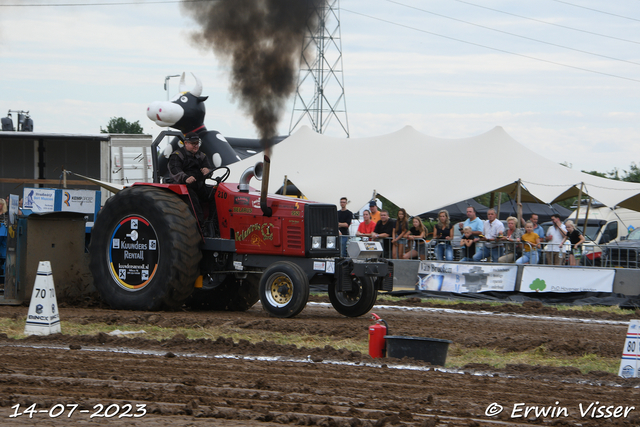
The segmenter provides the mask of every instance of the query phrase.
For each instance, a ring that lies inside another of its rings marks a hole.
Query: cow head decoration
[[[201,151],[210,158],[213,167],[228,165],[241,159],[240,158],[223,135],[214,130],[208,131],[204,125],[205,109],[204,102],[209,96],[201,96],[203,87],[199,79],[192,73],[196,81],[195,85],[189,92],[185,87],[185,73],[182,73],[179,88],[179,93],[169,101],[157,101],[150,104],[147,109],[147,117],[162,127],[170,127],[178,130],[185,134],[189,132],[197,132],[202,142]],[[159,154],[159,161],[158,166],[160,175],[168,177],[168,157],[183,145],[178,138],[174,138]]]
[[[153,121],[159,126],[164,127],[171,127],[186,133],[191,131],[195,131],[204,126],[205,109],[204,102],[209,96],[201,96],[203,87],[199,79],[192,73],[196,83],[192,90],[188,91],[185,86],[185,73],[182,73],[179,86],[179,92],[174,98],[169,101],[157,101],[150,104],[147,109],[147,117]]]

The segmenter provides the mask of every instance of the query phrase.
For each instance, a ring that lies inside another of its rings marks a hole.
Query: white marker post
[[[619,376],[626,378],[631,378],[638,377],[638,363],[640,359],[640,320],[630,320],[627,334],[623,350],[619,373]]]
[[[50,261],[41,261],[39,264],[30,303],[29,310],[24,331],[25,335],[48,335],[54,333],[61,333],[60,319],[51,267]]]

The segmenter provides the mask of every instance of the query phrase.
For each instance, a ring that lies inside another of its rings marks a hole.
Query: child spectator
[[[524,242],[523,252],[522,256],[516,260],[516,264],[523,264],[527,263],[532,264],[537,264],[539,260],[538,259],[538,253],[537,248],[540,247],[540,238],[537,233],[533,232],[534,226],[530,220],[525,223],[525,234],[521,236],[521,241]]]
[[[468,262],[472,261],[473,256],[475,253],[475,239],[473,235],[473,229],[469,226],[463,227],[463,235],[460,242],[461,248],[461,262]]]
[[[424,239],[428,233],[419,217],[414,217],[412,220],[412,226],[409,230],[409,234],[407,235],[407,239],[412,242],[412,249],[404,254],[403,259],[413,259],[417,257],[423,261],[426,257],[426,247]]]

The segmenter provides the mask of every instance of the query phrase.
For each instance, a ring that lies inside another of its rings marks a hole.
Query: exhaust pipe
[[[271,207],[267,206],[268,180],[269,182],[270,162],[271,148],[269,144],[266,148],[264,152],[264,160],[262,174],[262,182],[260,200],[260,205],[264,216],[268,217],[272,217],[272,211]]]
[[[254,166],[250,167],[243,172],[240,178],[238,186],[238,190],[241,192],[249,192],[249,182],[254,176],[257,180],[261,180],[263,175],[263,162],[257,162]]]

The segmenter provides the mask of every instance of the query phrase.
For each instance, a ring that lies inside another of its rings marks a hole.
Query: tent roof
[[[522,211],[524,219],[528,220],[532,214],[537,214],[539,218],[539,223],[551,220],[551,215],[556,214],[560,215],[561,219],[566,219],[573,211],[557,204],[550,205],[544,204],[528,203],[524,202],[522,207]],[[514,199],[500,204],[500,219],[505,219],[509,216],[517,216],[516,202]]]
[[[463,221],[467,219],[466,213],[467,207],[471,206],[474,207],[478,216],[483,216],[489,208],[477,202],[473,199],[468,199],[447,206],[423,213],[419,215],[422,218],[432,218],[437,219],[440,210],[445,209],[449,214],[451,221]]]
[[[452,139],[437,138],[425,135],[408,126],[394,133],[374,137],[345,139],[321,135],[304,126],[273,148],[269,187],[271,193],[282,185],[285,175],[311,200],[337,204],[341,196],[348,196],[355,206],[362,206],[370,199],[374,191],[390,199],[413,215],[432,210],[494,191],[508,192],[515,199],[519,180],[522,184],[521,201],[551,203],[577,195],[582,182],[584,195],[589,195],[609,206],[617,205],[640,211],[640,184],[609,180],[569,169],[537,154],[516,141],[499,126],[485,133],[470,138]],[[232,182],[237,181],[244,170],[262,159],[261,153],[230,165]],[[461,170],[460,162],[432,160],[451,153],[475,160],[468,166],[469,170]]]

